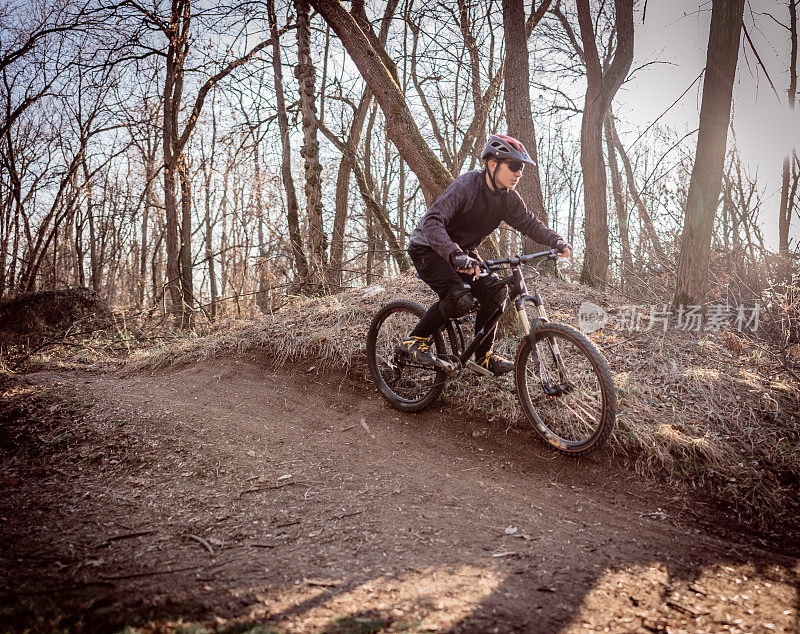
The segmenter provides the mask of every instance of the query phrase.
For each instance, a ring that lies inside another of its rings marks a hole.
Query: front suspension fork
[[[541,323],[549,322],[541,297],[536,293],[532,296],[527,295],[515,299],[515,308],[530,348],[535,370],[546,394],[553,396],[559,389],[551,385],[543,371],[536,344],[536,333]],[[556,342],[552,340],[551,345],[561,376],[566,376],[562,358]],[[526,300],[531,300],[536,307],[537,315],[531,322],[525,309]]]

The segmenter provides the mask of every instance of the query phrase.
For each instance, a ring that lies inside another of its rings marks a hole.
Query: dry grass
[[[592,336],[609,361],[619,392],[618,428],[611,440],[613,452],[634,464],[639,472],[684,480],[728,503],[741,519],[766,530],[774,524],[795,525],[800,517],[797,498],[800,469],[800,386],[755,343],[739,333],[695,333],[676,331],[633,334],[610,327]],[[206,358],[259,351],[278,363],[304,361],[320,371],[333,369],[361,376],[371,388],[364,352],[368,324],[379,307],[390,300],[406,297],[427,306],[434,297],[421,281],[409,276],[329,297],[293,301],[274,314],[220,322],[204,335],[148,346],[132,353],[123,371],[127,372],[199,361]],[[523,422],[509,375],[496,382],[465,375],[448,385],[444,398],[469,411],[479,412],[507,427]],[[552,319],[577,326],[577,310],[582,301],[590,301],[610,309],[630,301],[558,280],[542,279],[538,285]],[[517,348],[520,333],[513,333],[497,343],[509,352]]]

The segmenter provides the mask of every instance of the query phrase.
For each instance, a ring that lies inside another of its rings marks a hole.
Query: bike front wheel
[[[518,396],[526,418],[545,442],[562,453],[575,456],[587,454],[605,443],[615,424],[617,404],[616,392],[610,370],[603,356],[589,339],[572,327],[548,322],[543,324],[537,329],[535,338],[537,355],[533,355],[529,340],[525,339],[518,352],[515,371],[515,380]]]
[[[392,302],[382,307],[373,319],[368,332],[366,349],[368,369],[381,395],[396,409],[407,412],[415,412],[426,408],[440,396],[444,386],[446,373],[440,368],[422,366],[409,361],[397,348],[420,321],[426,309],[414,302],[401,300]],[[441,332],[437,331],[432,337],[431,347],[433,352],[438,355],[444,354],[445,348]]]

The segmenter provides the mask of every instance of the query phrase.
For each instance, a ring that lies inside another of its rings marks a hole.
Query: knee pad
[[[466,283],[461,283],[453,285],[439,302],[439,309],[444,318],[451,319],[465,315],[472,309],[474,302],[470,286]]]

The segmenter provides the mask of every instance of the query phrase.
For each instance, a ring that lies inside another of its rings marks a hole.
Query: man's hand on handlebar
[[[463,251],[454,251],[450,257],[450,263],[459,273],[471,275],[475,280],[481,273],[480,262]]]
[[[556,243],[555,250],[559,251],[558,257],[568,258],[571,254],[571,245],[567,242],[560,240]]]

